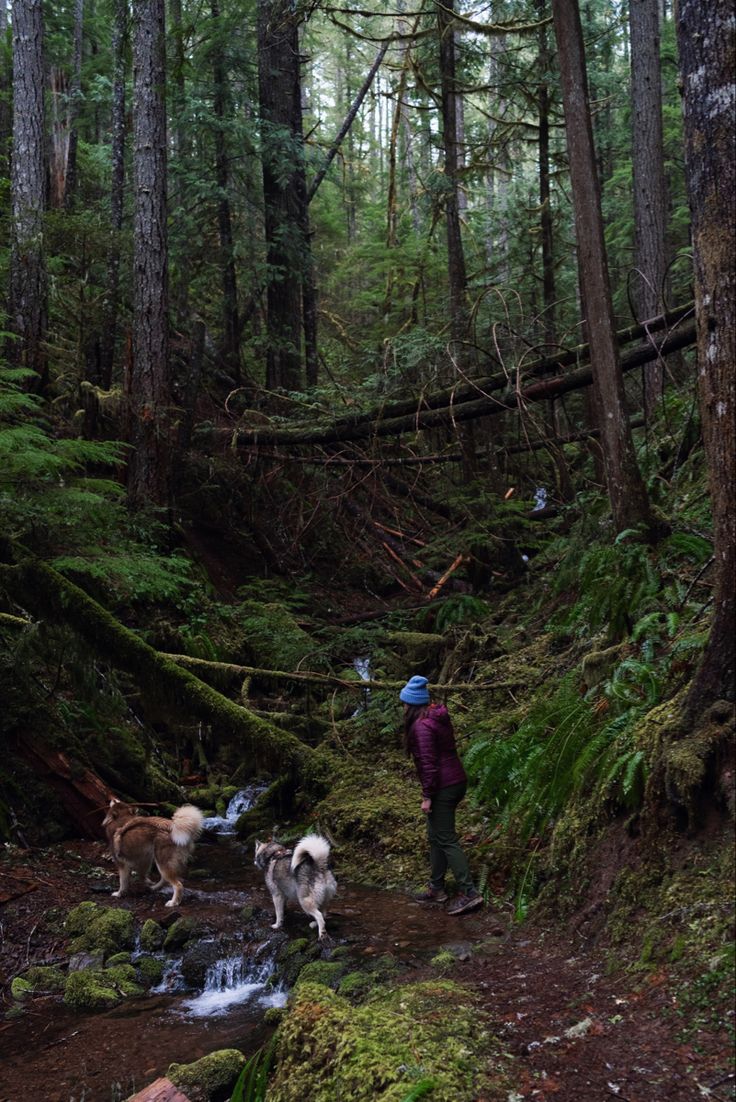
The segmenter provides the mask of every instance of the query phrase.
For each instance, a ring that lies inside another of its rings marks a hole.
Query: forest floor
[[[502,1099],[481,1099],[477,1102],[610,1102],[689,1102],[701,1098],[724,1102],[734,1098],[733,1047],[723,1023],[709,1020],[706,1006],[698,1004],[694,994],[702,977],[678,968],[638,969],[571,929],[531,924],[513,925],[503,913],[491,907],[459,919],[445,915],[442,908],[420,906],[404,893],[348,885],[341,891],[330,927],[336,944],[349,942],[353,951],[369,953],[393,951],[404,969],[399,982],[413,983],[443,973],[475,993],[501,1043],[512,1058],[508,1075],[513,1089]],[[93,893],[99,902],[113,885],[112,868],[104,861],[101,843],[67,843],[45,849],[6,853],[0,871],[0,977],[8,1004],[9,981],[26,965],[57,961],[64,952],[64,940],[47,933],[49,910],[66,911]],[[51,1007],[49,998],[33,1000],[23,1017],[0,1024],[0,1102],[18,1102],[30,1098],[110,1102],[110,1082],[89,1081],[82,1090],[69,1092],[69,1071],[84,1052],[94,1065],[96,1048],[111,1058],[110,1033],[124,1026],[120,1011],[93,1015],[75,1024],[69,1011]],[[236,886],[248,901],[267,912],[270,902],[264,887],[241,862]],[[147,894],[122,901],[140,917],[164,918],[164,897]],[[181,913],[205,916],[210,925],[224,909],[207,904],[207,884],[204,891],[192,892]],[[286,924],[289,936],[301,936],[301,916],[291,914]],[[141,1008],[129,1028],[144,1032]],[[445,950],[445,966],[430,959]],[[159,1052],[160,1064],[176,1055]],[[213,1036],[210,1048],[222,1047]]]

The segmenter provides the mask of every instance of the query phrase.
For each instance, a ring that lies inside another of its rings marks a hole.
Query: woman
[[[445,876],[449,864],[460,892],[447,909],[448,914],[459,915],[483,906],[483,898],[474,888],[466,858],[459,844],[455,824],[455,811],[466,792],[467,778],[456,750],[453,728],[445,705],[430,703],[427,677],[413,676],[399,693],[404,709],[404,747],[408,756],[413,757],[422,789],[421,809],[427,815],[427,827],[430,850],[431,879],[427,891],[414,897],[420,902],[441,903],[449,899],[445,887]]]

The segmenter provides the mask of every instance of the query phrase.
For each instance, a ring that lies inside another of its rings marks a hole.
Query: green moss
[[[108,958],[105,963],[106,968],[115,967],[119,965],[128,964],[131,962],[131,954],[128,952],[121,952],[113,955]]]
[[[400,750],[382,752],[380,764],[376,763],[374,746],[369,768],[361,758],[344,759],[326,795],[314,809],[314,817],[329,829],[340,850],[340,877],[383,886],[416,883],[426,879],[428,862],[425,821],[419,810],[420,790],[412,768]],[[470,813],[465,801],[458,812],[458,825],[462,833]]]
[[[155,957],[143,956],[138,958],[135,965],[142,980],[147,986],[154,986],[160,982],[163,976],[164,970],[164,963]]]
[[[23,978],[31,984],[34,992],[55,992],[64,990],[67,975],[59,968],[52,966],[33,966],[26,971]]]
[[[487,1070],[490,1065],[493,1084],[500,1091],[504,1078],[500,1046],[489,1035],[480,1009],[468,991],[445,980],[398,987],[392,990],[380,988],[363,1005],[353,1006],[347,999],[320,985],[303,983],[296,990],[293,1004],[277,1034],[278,1065],[269,1086],[269,1102],[336,1102],[402,1102],[420,1080],[433,1080],[432,1102],[470,1102],[490,1092],[492,1083]],[[491,1065],[498,1063],[498,1075]]]
[[[447,971],[453,967],[456,962],[456,959],[453,953],[448,950],[442,950],[432,958],[431,963],[434,967],[443,972]]]
[[[29,995],[33,993],[33,986],[25,977],[18,976],[13,979],[11,983],[11,994],[14,999],[21,1001]]]
[[[132,913],[121,908],[104,907],[92,902],[87,901],[80,904],[69,913],[65,924],[67,932],[75,936],[70,946],[70,952],[88,951],[102,953],[106,956],[134,946],[134,917]]]
[[[183,916],[175,921],[166,934],[163,947],[166,952],[172,952],[179,949],[189,941],[201,936],[203,929],[200,922],[192,916]]]
[[[298,977],[297,985],[304,983],[317,983],[336,989],[340,978],[345,973],[345,965],[338,961],[336,962],[318,960],[306,964],[301,970]]]
[[[148,953],[156,951],[162,947],[166,936],[166,932],[158,923],[151,919],[147,919],[142,926],[140,937],[140,947],[143,951]]]
[[[343,976],[338,985],[337,989],[340,995],[350,999],[361,999],[376,986],[377,980],[376,976],[364,971],[352,971]]]
[[[67,977],[64,996],[64,1002],[73,1009],[82,1012],[98,1010],[113,1006],[124,998],[143,995],[145,990],[136,982],[135,969],[129,965],[121,965],[114,968],[102,970],[88,969],[72,973]]]
[[[213,1099],[227,1097],[227,1092],[234,1084],[245,1062],[245,1058],[242,1053],[234,1049],[223,1049],[210,1054],[191,1064],[171,1064],[166,1074],[173,1084],[193,1102],[209,1102]]]

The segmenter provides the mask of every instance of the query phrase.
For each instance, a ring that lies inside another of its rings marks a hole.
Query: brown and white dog
[[[302,838],[292,851],[274,841],[265,843],[256,840],[254,864],[264,873],[266,885],[270,891],[274,905],[276,921],[271,927],[278,930],[283,924],[285,902],[292,900],[297,901],[305,913],[315,920],[309,925],[317,927],[319,940],[326,936],[325,916],[326,906],[337,892],[337,885],[329,864],[330,846],[327,839],[313,833]]]
[[[157,866],[160,876],[158,883],[145,882],[153,891],[167,884],[173,888],[173,898],[166,903],[167,907],[178,906],[183,892],[182,875],[202,828],[203,816],[200,810],[192,805],[186,805],[178,809],[170,820],[155,816],[137,816],[133,806],[113,798],[110,802],[103,824],[112,855],[119,873],[119,889],[111,894],[119,898],[128,890],[131,872],[136,872],[142,881],[146,878],[153,863]]]

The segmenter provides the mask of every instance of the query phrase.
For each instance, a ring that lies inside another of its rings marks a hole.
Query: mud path
[[[447,916],[441,908],[420,906],[402,893],[343,884],[328,925],[333,941],[367,957],[392,953],[404,969],[401,983],[438,974],[432,959],[444,948],[454,955],[446,973],[475,991],[512,1057],[514,1090],[503,1102],[545,1102],[554,1098],[580,1102],[686,1102],[707,1097],[719,1102],[733,1098],[732,1054],[726,1033],[713,1028],[682,1040],[683,1023],[664,974],[606,976],[606,960],[581,940],[542,930],[508,930],[507,922],[490,908],[458,919]],[[0,1024],[0,1102],[22,1102],[39,1097],[49,1102],[118,1102],[163,1073],[172,1062],[190,1062],[216,1049],[233,1046],[250,1053],[269,1035],[262,1021],[269,993],[257,985],[225,1008],[216,998],[213,1011],[191,1011],[191,992],[157,993],[90,1016],[72,1013],[55,997],[32,999],[23,1017]],[[82,843],[29,854],[16,853],[4,876],[27,877],[36,887],[2,906],[0,957],[7,1010],[9,980],[29,963],[50,963],[63,957],[63,945],[44,934],[44,915],[52,908],[68,909],[85,898],[108,904],[115,879],[99,845]],[[254,907],[264,932],[272,920],[269,897],[243,848],[229,840],[199,845],[180,913],[198,918],[206,927],[210,938],[229,946],[243,933],[243,907]],[[147,894],[120,902],[141,920],[171,918],[165,895]],[[289,911],[285,930],[289,937],[315,937],[301,912]],[[268,932],[263,945],[250,945],[254,953],[268,953]]]

